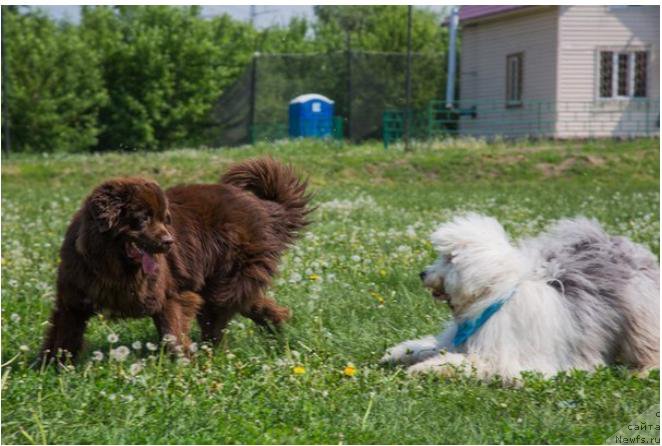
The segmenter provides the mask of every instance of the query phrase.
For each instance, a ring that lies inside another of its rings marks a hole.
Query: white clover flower
[[[12,313],[10,316],[10,320],[15,323],[16,323],[20,322],[21,318],[17,313]]]
[[[117,334],[113,333],[112,333],[107,336],[107,339],[110,344],[115,343],[119,341],[119,337]]]
[[[141,350],[142,348],[142,343],[140,341],[136,341],[131,344],[133,345],[131,345],[134,350]]]
[[[189,345],[189,351],[192,353],[196,353],[198,351],[198,347],[197,343],[194,342]]]
[[[301,281],[302,280],[302,276],[301,274],[297,272],[293,272],[290,276],[289,282],[292,283],[297,283]]]
[[[109,400],[114,401],[116,398],[116,394],[112,393],[114,394],[112,394],[108,396]]]
[[[124,346],[120,346],[110,351],[110,357],[115,360],[119,362],[123,362],[127,358],[130,353],[130,351],[128,347]]]
[[[176,338],[174,335],[170,334],[167,334],[163,336],[163,342],[168,343],[172,343],[176,342]]]
[[[147,349],[151,351],[156,351],[158,348],[158,346],[150,342],[148,342],[145,344]]]
[[[135,375],[134,376],[141,372],[143,369],[144,368],[142,364],[138,362],[136,362],[131,365],[129,370],[131,375]]]
[[[125,395],[127,396],[122,396],[122,399],[126,402],[132,402],[134,399],[133,395]]]
[[[27,345],[23,344],[21,346],[20,344],[19,350],[22,352],[27,352],[29,351],[29,347]]]
[[[190,364],[191,362],[189,358],[183,357],[181,358],[179,358],[177,362],[181,365],[185,366]]]
[[[352,260],[356,262],[359,262],[361,259],[361,257],[357,255],[352,255],[351,257],[351,261]]]
[[[96,350],[98,351],[94,351],[92,355],[92,360],[95,361],[102,361],[104,358],[104,354],[100,351]]]

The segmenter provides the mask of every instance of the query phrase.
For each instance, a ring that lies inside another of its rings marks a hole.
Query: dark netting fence
[[[391,109],[401,109],[406,107],[406,74],[407,55],[403,53],[339,52],[319,54],[257,54],[236,83],[225,91],[214,108],[211,140],[214,145],[236,145],[262,140],[280,139],[287,136],[289,101],[300,95],[310,93],[322,94],[335,101],[335,134],[355,141],[382,137],[382,118],[385,111]],[[424,108],[431,100],[441,97],[446,81],[445,58],[443,54],[426,54],[414,53],[412,57],[411,76],[412,96],[411,109]]]

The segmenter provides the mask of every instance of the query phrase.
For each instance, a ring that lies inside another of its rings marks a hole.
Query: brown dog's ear
[[[93,218],[98,228],[99,232],[106,232],[113,228],[118,222],[123,207],[126,202],[128,192],[126,186],[118,181],[109,181],[98,187],[91,195],[89,199],[89,203]]]

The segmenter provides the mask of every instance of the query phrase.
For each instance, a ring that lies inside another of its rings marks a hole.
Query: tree
[[[40,13],[30,10],[24,13],[3,8],[5,35],[9,37],[3,42],[8,60],[8,78],[2,82],[9,82],[8,107],[13,150],[46,152],[57,151],[80,151],[96,144],[99,132],[98,115],[101,107],[107,103],[107,95],[103,85],[96,52],[84,44],[76,26],[56,24]]]
[[[406,53],[407,45],[406,35],[407,12],[407,6],[332,6],[315,6],[314,10],[317,20],[315,27],[315,35],[319,45],[327,50],[343,50],[345,46],[345,34],[349,33],[352,38],[352,49],[366,51],[397,52]],[[412,51],[434,53],[444,52],[447,45],[447,30],[441,26],[441,15],[427,9],[415,8],[413,12],[412,25]]]
[[[81,26],[89,44],[100,49],[105,85],[111,99],[100,115],[104,127],[99,140],[99,149],[161,149],[184,144],[201,144],[206,127],[210,124],[209,112],[223,88],[234,80],[242,67],[250,60],[251,41],[247,26],[224,16],[211,20],[202,20],[198,7],[138,6],[90,7],[84,9]]]

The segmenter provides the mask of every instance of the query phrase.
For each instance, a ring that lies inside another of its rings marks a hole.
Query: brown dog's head
[[[175,241],[169,229],[170,215],[165,194],[156,182],[140,178],[122,178],[107,181],[95,189],[87,199],[86,207],[97,231],[123,244],[124,252],[129,260],[141,265],[145,273],[152,274],[157,270],[157,263],[154,258],[154,254],[167,252]]]

